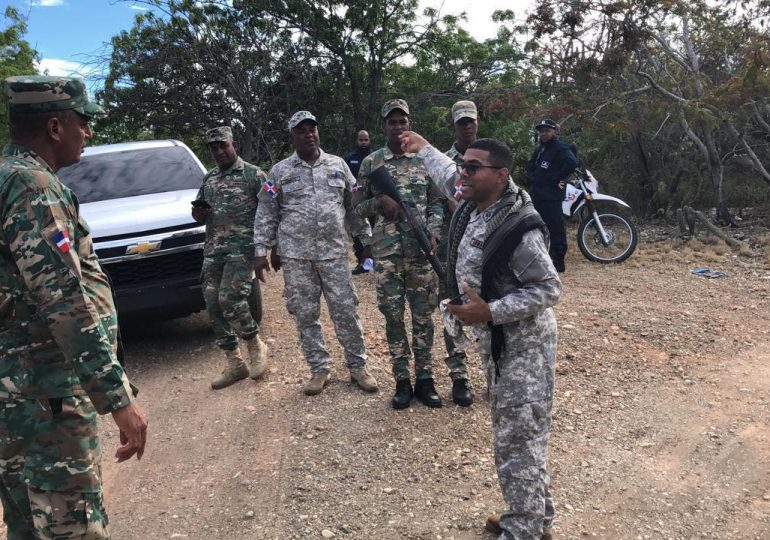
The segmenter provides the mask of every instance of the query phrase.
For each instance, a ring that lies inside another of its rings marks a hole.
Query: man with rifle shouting
[[[396,389],[391,405],[396,409],[407,409],[413,396],[429,407],[440,407],[442,402],[435,389],[432,373],[432,348],[434,333],[432,314],[437,305],[438,295],[438,280],[420,247],[411,225],[405,221],[402,207],[390,196],[386,195],[369,180],[369,173],[382,166],[394,179],[399,194],[417,217],[426,224],[431,244],[431,251],[435,251],[437,238],[441,231],[443,212],[441,197],[432,186],[423,162],[413,154],[402,151],[400,135],[411,128],[409,106],[404,100],[394,99],[385,103],[381,112],[381,123],[387,139],[386,147],[377,150],[364,159],[359,172],[357,213],[363,217],[379,215],[385,217],[376,222],[372,235],[372,250],[375,261],[378,307],[385,318],[386,332]],[[405,304],[408,300],[412,317],[412,344],[410,348],[404,321]],[[409,361],[413,352],[415,361],[415,386],[413,390],[410,378]]]
[[[418,134],[409,132],[402,135],[403,151],[415,152],[445,195],[452,196],[458,180],[463,202],[455,212],[450,230],[447,266],[447,288],[453,299],[447,309],[461,324],[480,352],[488,381],[496,466],[499,482],[508,507],[502,516],[491,516],[486,527],[500,534],[499,540],[550,540],[554,509],[550,495],[547,459],[553,395],[557,332],[556,319],[552,308],[560,298],[561,284],[548,252],[548,232],[545,224],[534,208],[529,195],[508,177],[514,161],[510,149],[501,141],[480,138],[468,146],[459,164],[431,146]],[[456,330],[454,337],[460,338],[462,333]]]

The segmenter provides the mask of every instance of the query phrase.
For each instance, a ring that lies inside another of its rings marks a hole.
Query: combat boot
[[[473,396],[470,385],[467,379],[459,379],[453,381],[452,396],[453,402],[457,405],[463,407],[468,407],[473,404]]]
[[[485,529],[490,532],[496,535],[501,535],[503,531],[500,525],[501,514],[494,513],[489,515],[486,522]],[[552,540],[552,533],[550,528],[544,527],[541,537],[541,540]]]
[[[494,513],[489,515],[486,521],[485,529],[490,532],[496,535],[502,534],[502,529],[500,525],[501,515],[496,513]]]
[[[264,374],[268,367],[267,356],[268,348],[260,338],[258,334],[254,338],[246,342],[249,353],[250,361],[250,377],[255,380]]]
[[[442,405],[442,401],[435,388],[433,378],[429,378],[427,379],[418,379],[415,384],[414,395],[420,402],[429,407],[434,408],[440,408]]]
[[[304,394],[309,396],[313,395],[317,395],[321,393],[330,380],[330,376],[329,372],[320,372],[316,373],[312,373],[311,378],[304,386]]]
[[[241,356],[239,349],[237,348],[233,350],[226,350],[227,364],[222,373],[212,381],[211,388],[215,390],[227,387],[249,376],[249,371]]]
[[[369,393],[373,393],[378,391],[378,384],[374,377],[370,374],[364,366],[359,368],[350,368],[351,381],[356,383],[360,388]]]
[[[392,400],[392,407],[398,410],[407,408],[413,396],[413,391],[410,379],[404,379],[402,380],[398,380],[396,384],[396,390]]]

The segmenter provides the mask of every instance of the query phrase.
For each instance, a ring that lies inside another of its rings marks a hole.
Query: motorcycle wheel
[[[261,289],[259,280],[255,277],[252,281],[252,289],[248,298],[248,302],[251,314],[257,324],[261,324],[263,313]]]
[[[627,216],[618,212],[597,212],[598,216],[602,226],[609,237],[608,245],[604,245],[593,215],[588,214],[579,226],[577,236],[578,245],[580,250],[586,258],[594,262],[605,264],[620,263],[629,258],[635,250],[638,242],[638,233],[636,227]]]

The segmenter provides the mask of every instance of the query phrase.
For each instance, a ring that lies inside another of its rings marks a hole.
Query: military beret
[[[384,105],[381,112],[381,116],[384,120],[388,115],[395,110],[401,110],[406,116],[410,115],[409,107],[406,101],[402,99],[395,99],[387,101]]]
[[[232,129],[227,126],[221,126],[210,129],[206,132],[206,144],[214,142],[225,142],[233,140],[233,136]]]
[[[72,110],[89,117],[105,116],[105,112],[99,105],[89,100],[83,79],[78,78],[31,75],[9,77],[5,79],[6,93],[9,112],[13,114],[28,114],[43,113]]]
[[[297,111],[288,121],[288,126],[289,132],[296,127],[304,121],[312,121],[316,125],[318,125],[318,122],[313,114],[308,111]]]
[[[453,122],[457,123],[460,119],[465,118],[478,119],[478,114],[476,106],[474,102],[465,100],[456,102],[451,108]]]

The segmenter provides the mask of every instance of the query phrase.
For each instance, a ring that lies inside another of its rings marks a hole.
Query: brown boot
[[[351,381],[356,383],[360,388],[369,393],[373,393],[378,391],[378,384],[374,377],[369,373],[365,367],[361,367],[359,368],[354,368],[350,369]]]
[[[250,359],[250,377],[255,380],[264,374],[268,367],[267,356],[267,347],[257,334],[253,339],[246,341]]]
[[[488,516],[485,527],[486,530],[494,534],[499,535],[503,532],[500,524],[501,514],[493,513]]]
[[[225,351],[227,359],[227,365],[221,374],[211,382],[211,388],[215,390],[227,387],[239,381],[248,377],[249,373],[248,369],[241,356],[238,348]]]
[[[317,395],[321,393],[330,380],[330,376],[329,372],[320,372],[311,374],[311,379],[306,383],[303,390],[305,395]]]

